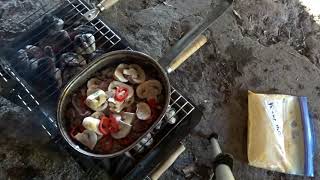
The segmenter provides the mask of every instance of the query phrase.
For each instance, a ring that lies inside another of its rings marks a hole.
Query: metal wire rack
[[[28,45],[39,45],[42,38],[45,37],[45,32],[49,30],[51,24],[46,24],[46,27],[41,26],[41,19],[39,16],[43,17],[49,13],[57,16],[63,20],[68,26],[63,29],[66,31],[72,30],[75,23],[81,22],[82,25],[87,25],[94,28],[95,32],[91,34],[96,38],[93,43],[97,44],[97,48],[103,49],[106,52],[119,49],[132,49],[124,44],[124,40],[111,29],[111,28],[98,18],[94,19],[93,21],[89,22],[84,19],[83,15],[91,8],[80,0],[73,1],[67,0],[60,3],[55,7],[48,9],[44,8],[40,14],[41,10],[37,10],[35,13],[28,16],[20,22],[23,26],[28,27],[28,31],[21,37],[17,37],[17,40],[12,43],[12,48],[18,50]],[[19,68],[25,65],[21,62],[15,62],[8,60],[8,57],[0,55],[1,64],[0,77],[1,82],[8,90],[7,94],[14,97],[14,99],[31,111],[44,117],[41,122],[43,128],[52,139],[56,138],[60,134],[55,119],[55,103],[57,95],[59,95],[60,89],[55,89],[52,84],[41,90],[37,89],[36,84],[32,79],[25,77],[23,73],[19,72]],[[161,143],[162,140],[167,136],[195,109],[194,105],[178,92],[175,88],[171,87],[170,107],[166,116],[162,119],[158,125],[151,133],[151,137],[140,143],[140,147],[130,150],[130,156],[137,160],[142,158],[142,154],[146,154]],[[71,41],[55,53],[58,56],[70,49],[75,42]],[[33,76],[40,76],[46,73],[50,69],[43,69],[43,71]],[[151,142],[149,141],[153,141],[152,145],[145,145]],[[46,80],[45,76],[42,80]],[[47,90],[53,89],[51,92]]]

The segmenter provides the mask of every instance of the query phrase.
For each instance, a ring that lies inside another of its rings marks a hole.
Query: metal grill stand
[[[2,92],[2,96],[6,97],[17,104],[25,107],[40,117],[42,127],[52,139],[52,143],[56,144],[61,150],[69,153],[83,168],[87,173],[88,177],[92,177],[106,172],[113,177],[129,179],[141,179],[141,177],[147,177],[154,167],[156,167],[166,155],[170,154],[173,149],[190,131],[199,121],[201,117],[201,112],[187,99],[178,92],[175,88],[171,87],[170,107],[165,118],[161,120],[157,127],[153,131],[150,136],[142,139],[138,146],[125,155],[110,159],[93,159],[82,155],[76,152],[65,142],[60,134],[56,124],[55,114],[57,99],[61,89],[54,88],[52,83],[39,92],[33,78],[26,77],[23,73],[19,72],[19,68],[24,66],[23,62],[10,61],[10,56],[6,53],[0,53],[1,62],[0,77],[0,82],[6,87],[7,91]],[[10,52],[14,51],[16,52],[28,45],[39,45],[41,40],[45,35],[51,26],[51,23],[44,26],[39,14],[43,17],[49,13],[60,18],[64,17],[63,20],[68,26],[63,29],[67,31],[73,28],[75,23],[87,25],[94,28],[95,32],[91,34],[95,37],[95,43],[98,49],[103,49],[104,52],[123,49],[130,49],[126,42],[101,20],[97,18],[90,22],[84,21],[83,14],[89,11],[90,7],[86,4],[79,0],[72,1],[66,0],[49,10],[42,10],[43,14],[38,10],[20,22],[24,27],[28,27],[26,33],[16,38],[10,45]],[[70,49],[74,42],[69,42],[55,54],[59,55]],[[46,73],[49,69],[45,69],[34,76],[40,76]],[[46,80],[47,76],[41,79]]]

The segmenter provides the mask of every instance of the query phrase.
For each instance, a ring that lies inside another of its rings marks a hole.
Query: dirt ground
[[[196,128],[187,138],[185,142],[187,149],[169,170],[163,175],[162,179],[186,179],[181,171],[185,167],[191,164],[196,165],[196,172],[192,179],[208,179],[212,168],[212,154],[209,142],[205,137],[216,131],[220,136],[220,143],[223,151],[232,154],[235,160],[233,172],[236,178],[249,180],[262,179],[313,179],[273,172],[248,166],[246,150],[247,122],[247,90],[261,92],[290,94],[307,96],[317,133],[317,139],[319,139],[319,112],[320,84],[317,80],[320,74],[320,26],[313,21],[313,17],[309,15],[297,0],[235,0],[233,5],[206,33],[209,38],[208,43],[186,63],[169,76],[172,84],[203,109],[204,117]],[[121,1],[120,3],[102,14],[106,21],[123,35],[133,47],[158,59],[193,25],[200,22],[206,15],[209,8],[217,2],[213,0],[129,0]],[[46,150],[41,156],[45,164],[46,157],[52,157],[51,163],[57,165],[44,171],[53,175],[62,170],[59,176],[51,176],[60,179],[72,178],[72,174],[81,174],[75,164],[67,173],[65,170],[69,162],[61,162]],[[319,176],[320,168],[318,164],[320,157],[318,144],[315,162],[315,176]],[[6,151],[6,146],[0,146],[0,161],[7,158]],[[33,149],[35,142],[42,144],[44,140],[37,140],[26,144]],[[28,158],[25,164],[41,168],[41,164],[36,165]],[[1,107],[10,109],[17,108],[2,102]],[[5,168],[9,167],[0,163],[1,170],[8,172]],[[9,117],[0,115],[0,120],[5,120]],[[35,152],[42,152],[41,148],[36,148]],[[6,28],[2,20],[2,29]],[[11,136],[8,140],[15,141]]]

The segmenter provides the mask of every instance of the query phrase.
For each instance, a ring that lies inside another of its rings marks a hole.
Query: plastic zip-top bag
[[[248,156],[249,164],[253,166],[270,170],[291,174],[314,176],[314,169],[313,165],[315,142],[314,137],[313,123],[309,116],[307,101],[307,97],[300,97],[287,95],[265,94],[258,94],[248,91],[248,107],[249,111],[248,130]]]

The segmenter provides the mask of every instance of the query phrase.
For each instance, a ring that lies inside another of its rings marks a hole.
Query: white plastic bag
[[[249,117],[248,126],[248,159],[250,165],[271,170],[285,173],[302,175],[313,176],[313,156],[314,144],[312,123],[309,117],[307,106],[306,98],[286,95],[278,95],[274,94],[270,95],[264,94],[256,94],[249,91],[248,98]]]

